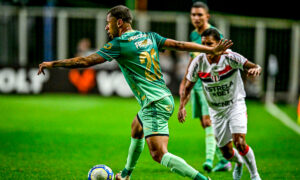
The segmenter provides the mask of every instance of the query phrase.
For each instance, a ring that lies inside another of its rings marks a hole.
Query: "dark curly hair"
[[[194,2],[191,8],[201,8],[206,9],[204,10],[208,13],[209,12],[209,8],[208,7],[205,3],[199,1],[195,1],[197,2]]]
[[[116,6],[110,9],[107,13],[108,14],[109,14],[117,19],[122,19],[123,21],[131,24],[132,22],[133,17],[132,16],[130,9],[125,6],[121,5],[117,5],[119,6]]]
[[[219,31],[217,29],[213,28],[208,28],[210,29],[206,29],[201,35],[202,37],[206,37],[211,36],[217,41],[220,41],[221,40],[221,36]]]

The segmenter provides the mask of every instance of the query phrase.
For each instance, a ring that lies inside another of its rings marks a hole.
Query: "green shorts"
[[[198,91],[192,90],[191,94],[192,110],[192,114],[193,118],[200,118],[205,115],[209,115],[208,105],[206,99],[206,98],[202,90]]]
[[[174,100],[172,96],[168,96],[160,100],[156,101],[155,101],[151,103],[147,106],[141,109],[138,113],[138,119],[141,124],[142,125],[145,138],[153,136],[169,136],[168,121],[172,114],[173,114],[174,108]]]

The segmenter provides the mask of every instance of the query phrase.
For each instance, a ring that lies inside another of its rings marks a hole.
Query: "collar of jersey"
[[[205,61],[210,65],[208,66],[212,66],[214,64],[219,65],[217,64],[222,64],[220,62],[224,60],[224,56],[222,55],[220,55],[219,60],[217,62],[211,63],[209,61],[206,55],[205,56]]]
[[[125,33],[135,32],[137,30],[129,30],[125,32],[121,35],[127,34]]]
[[[207,29],[211,28],[212,26],[210,23]],[[193,30],[200,35],[202,35],[198,33],[197,29]]]

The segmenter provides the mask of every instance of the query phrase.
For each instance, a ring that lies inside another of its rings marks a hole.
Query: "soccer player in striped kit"
[[[204,92],[206,98],[209,106],[209,110],[217,143],[226,159],[236,163],[233,172],[233,180],[240,180],[242,175],[243,164],[246,164],[251,176],[252,180],[261,180],[257,168],[254,153],[250,146],[247,144],[245,139],[247,131],[247,111],[245,101],[245,94],[243,82],[241,77],[240,70],[247,71],[247,75],[253,77],[259,76],[261,72],[261,68],[260,66],[249,61],[241,55],[228,49],[226,54],[216,56],[203,53],[199,54],[190,64],[186,78],[188,79],[180,99],[180,106],[178,114],[178,118],[181,123],[185,122],[186,111],[185,106],[187,102],[189,94],[197,80],[201,79]],[[221,41],[220,34],[216,29],[207,29],[202,34],[202,44],[208,46],[214,47]],[[232,140],[234,144],[237,149],[233,148]]]
[[[206,160],[202,165],[204,170],[208,172],[213,171],[213,172],[220,171],[231,171],[231,163],[225,159],[216,144],[210,118],[208,107],[202,87],[201,80],[199,78],[191,92],[192,116],[194,118],[199,118],[202,126],[205,132],[205,150]],[[190,34],[190,40],[195,43],[202,44],[201,33],[207,29],[212,29],[210,28],[217,29],[208,22],[210,17],[209,13],[209,9],[207,5],[199,1],[192,4],[190,15],[192,24],[196,28]],[[186,81],[186,76],[188,69],[187,69],[180,86],[179,92],[181,95]],[[190,63],[200,52],[190,52]],[[215,154],[219,161],[213,169],[213,161]],[[223,36],[221,33],[221,39]]]

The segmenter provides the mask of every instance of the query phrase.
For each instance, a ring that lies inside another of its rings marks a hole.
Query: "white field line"
[[[265,107],[266,107],[267,111],[272,115],[279,120],[285,125],[291,129],[299,135],[300,135],[300,129],[299,125],[295,122],[288,116],[275,105],[272,103],[267,103]]]

